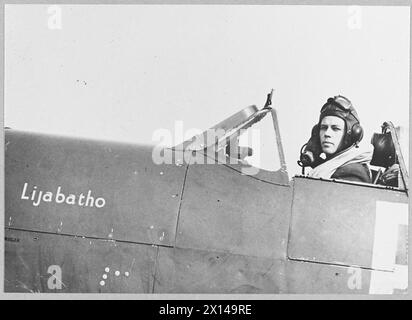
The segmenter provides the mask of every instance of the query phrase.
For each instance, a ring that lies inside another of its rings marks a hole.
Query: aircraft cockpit
[[[271,107],[272,92],[268,94],[264,108],[258,109],[254,104],[243,109],[205,131],[173,147],[173,151],[191,152],[193,156],[192,163],[218,163],[230,166],[250,176],[272,182],[284,184],[290,183],[284,154],[276,109]],[[382,124],[382,133],[374,133],[370,142],[373,147],[373,155],[370,164],[372,183],[367,185],[383,188],[407,190],[408,182],[408,171],[403,157],[399,140],[399,130],[389,121]],[[262,134],[271,136],[272,140],[268,143],[259,145],[255,142],[262,138]],[[334,179],[321,179],[323,180],[364,185],[365,183]],[[299,175],[294,176],[301,178],[308,178],[304,171]],[[264,130],[260,128],[263,124]]]

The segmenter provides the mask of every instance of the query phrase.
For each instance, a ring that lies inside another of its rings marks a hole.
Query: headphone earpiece
[[[315,124],[312,129],[311,133],[311,137],[319,137],[319,124]]]
[[[303,167],[309,166],[313,168],[320,164],[324,159],[319,158],[319,156],[322,151],[320,145],[319,129],[319,125],[317,124],[312,127],[311,136],[309,140],[306,144],[302,146],[300,153],[300,161],[298,161],[298,164]]]
[[[356,144],[358,143],[362,140],[363,136],[363,129],[359,123],[355,123],[352,127],[349,134],[351,142],[351,144]]]

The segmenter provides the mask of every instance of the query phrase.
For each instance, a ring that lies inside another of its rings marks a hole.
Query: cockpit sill
[[[294,179],[298,178],[299,179],[305,179],[322,181],[327,182],[337,183],[341,184],[354,185],[368,187],[387,190],[396,191],[400,192],[407,193],[407,190],[402,188],[390,186],[376,184],[361,182],[348,180],[338,179],[333,179],[317,178],[311,177],[304,175],[296,175],[292,178]]]
[[[171,148],[165,148],[160,151],[159,157],[152,157],[155,164],[174,164],[178,166],[184,165],[189,166],[220,165],[232,170],[241,175],[272,184],[290,187],[290,179],[287,171],[282,168],[275,171],[271,171],[260,168],[253,165],[244,160],[232,157],[224,153],[224,150],[215,151],[215,149],[209,148],[202,150],[174,150]]]

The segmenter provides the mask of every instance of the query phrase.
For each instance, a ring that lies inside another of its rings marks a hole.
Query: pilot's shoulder
[[[372,183],[370,173],[367,164],[353,163],[338,168],[332,176],[331,178],[338,179],[363,182],[368,183]]]

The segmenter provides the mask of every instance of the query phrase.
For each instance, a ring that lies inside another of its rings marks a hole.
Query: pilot
[[[318,124],[313,127],[311,137],[307,144],[302,148],[300,165],[304,166],[310,166],[314,169],[309,173],[309,177],[331,179],[339,179],[371,183],[371,173],[369,167],[369,163],[372,157],[372,150],[367,150],[359,148],[358,144],[361,140],[363,136],[363,131],[357,113],[352,104],[347,98],[339,95],[328,99],[321,109]]]

